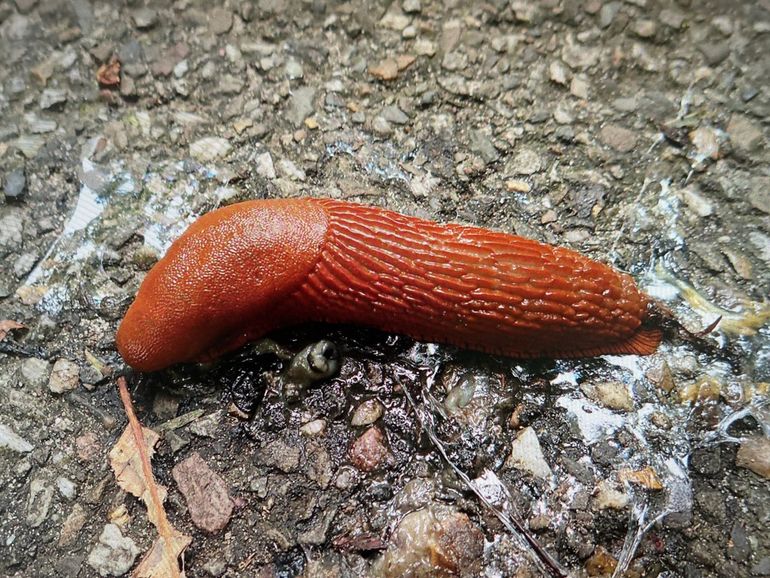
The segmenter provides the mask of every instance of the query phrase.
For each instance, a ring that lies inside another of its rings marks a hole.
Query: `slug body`
[[[127,363],[140,371],[154,371],[179,362],[207,361],[281,327],[312,321],[360,324],[425,340],[519,358],[566,358],[613,354],[649,354],[655,351],[663,334],[648,318],[649,297],[638,290],[631,277],[575,252],[504,233],[454,224],[440,224],[372,207],[326,199],[253,200],[216,210],[196,220],[147,275],[117,332],[117,348]]]

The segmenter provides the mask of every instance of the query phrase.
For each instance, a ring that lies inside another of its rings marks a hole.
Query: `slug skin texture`
[[[364,325],[418,339],[518,358],[570,358],[612,354],[651,354],[657,349],[663,334],[648,318],[649,297],[640,291],[631,277],[574,251],[499,232],[454,224],[440,224],[373,207],[327,199],[250,200],[216,210],[197,219],[148,273],[117,332],[117,347],[126,362],[139,371],[155,371],[180,362],[207,361],[282,327],[313,321]]]

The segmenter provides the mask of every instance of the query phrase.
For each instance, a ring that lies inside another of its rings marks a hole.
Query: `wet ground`
[[[207,210],[242,199],[317,195],[373,204],[428,218],[492,227],[573,248],[629,272],[695,332],[722,316],[722,324],[701,345],[673,340],[652,356],[519,363],[350,327],[311,326],[283,331],[216,364],[129,377],[139,419],[160,434],[154,473],[169,490],[166,509],[173,524],[194,538],[185,555],[186,576],[686,576],[770,576],[770,410],[769,403],[770,174],[768,161],[770,2],[614,0],[344,2],[260,0],[254,2],[94,3],[84,0],[0,0],[0,320],[15,321],[0,338],[0,574],[8,577],[127,575],[155,536],[142,503],[118,488],[107,457],[127,422],[113,381],[124,368],[114,348],[114,330],[146,272],[188,223]],[[319,381],[306,380],[291,356],[322,340],[331,340],[339,372]]]

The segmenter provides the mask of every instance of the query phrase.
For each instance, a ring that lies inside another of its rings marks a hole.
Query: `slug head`
[[[281,324],[284,320],[276,318],[275,307],[301,285],[318,259],[327,228],[326,214],[318,205],[296,200],[264,200],[240,203],[208,213],[194,222],[147,275],[119,328],[116,339],[119,352],[130,366],[143,371],[159,370],[175,363],[208,360],[262,335]]]

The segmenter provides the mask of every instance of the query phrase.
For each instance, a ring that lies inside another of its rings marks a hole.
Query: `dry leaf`
[[[624,482],[633,483],[644,487],[651,490],[660,490],[664,488],[659,478],[653,468],[648,466],[640,470],[621,469],[618,474],[619,479]]]
[[[192,538],[176,530],[168,520],[163,505],[167,490],[155,481],[152,471],[150,461],[159,438],[157,434],[150,429],[142,427],[135,415],[125,379],[121,376],[118,380],[119,391],[129,423],[119,440],[110,452],[110,462],[118,483],[121,488],[143,500],[147,508],[149,521],[157,528],[159,535],[148,552],[144,556],[132,575],[141,578],[185,578],[184,569],[180,570],[179,560]]]
[[[0,342],[4,339],[11,330],[26,328],[23,324],[10,320],[0,320]]]
[[[103,64],[98,68],[96,76],[99,86],[106,88],[111,88],[119,86],[120,82],[120,77],[121,63],[114,55],[107,63]]]

